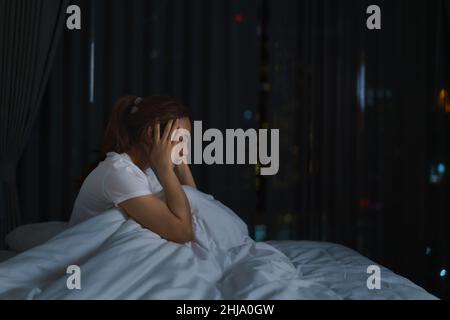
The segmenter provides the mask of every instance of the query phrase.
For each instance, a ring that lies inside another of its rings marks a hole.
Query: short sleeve
[[[163,189],[156,175],[152,169],[150,168],[145,171],[145,172],[149,186],[153,194],[157,194],[161,192]]]
[[[136,168],[129,166],[125,167],[117,168],[112,168],[105,177],[103,183],[103,188],[104,194],[109,201],[113,202],[116,207],[121,203],[130,199],[138,197],[152,194],[146,175]]]

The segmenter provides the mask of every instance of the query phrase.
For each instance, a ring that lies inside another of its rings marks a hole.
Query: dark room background
[[[344,244],[403,275],[440,297],[450,297],[448,273],[450,266],[449,203],[450,143],[450,64],[450,3],[444,0],[420,1],[375,1],[382,9],[382,30],[371,31],[366,28],[366,7],[374,3],[363,0],[115,0],[72,1],[82,9],[82,30],[63,32],[36,125],[19,165],[19,197],[22,223],[56,220],[68,220],[77,191],[73,186],[84,168],[96,158],[108,114],[117,98],[125,94],[148,95],[162,93],[176,96],[190,108],[193,120],[202,120],[204,127],[224,128],[280,128],[280,171],[275,177],[260,177],[256,166],[194,166],[193,170],[200,188],[236,211],[248,224],[250,233],[257,240],[318,240]]]

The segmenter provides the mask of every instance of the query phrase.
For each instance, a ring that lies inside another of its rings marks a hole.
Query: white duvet
[[[185,187],[192,209],[196,240],[190,244],[180,245],[167,241],[124,216],[119,210],[111,210],[65,231],[46,243],[0,264],[0,299],[7,299],[434,299],[427,292],[407,280],[383,268],[381,276],[382,290],[369,290],[366,285],[368,275],[366,270],[371,261],[342,246],[309,242],[290,242],[256,243],[249,237],[246,225],[234,212],[209,196],[191,188]],[[67,281],[70,275],[66,272],[69,265],[79,266],[81,273],[81,289],[68,290]]]

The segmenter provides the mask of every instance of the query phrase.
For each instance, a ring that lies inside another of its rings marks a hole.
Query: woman
[[[127,96],[119,99],[112,112],[108,123],[102,148],[102,152],[105,157],[85,179],[82,185],[74,206],[70,223],[74,225],[115,207],[121,208],[125,213],[146,228],[168,240],[182,244],[194,240],[190,205],[182,186],[196,187],[192,174],[187,164],[174,165],[171,156],[172,148],[181,141],[172,141],[175,131],[181,129],[191,131],[190,121],[186,108],[171,97],[157,96],[142,98],[134,96]]]

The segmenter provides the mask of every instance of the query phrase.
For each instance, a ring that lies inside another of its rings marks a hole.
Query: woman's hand
[[[153,168],[159,173],[163,172],[168,169],[174,169],[174,164],[172,161],[171,155],[173,147],[179,142],[175,141],[174,143],[171,139],[173,133],[178,127],[179,120],[178,119],[174,121],[170,120],[167,124],[164,131],[162,137],[160,134],[160,123],[156,124],[153,131],[153,143],[150,155],[150,163]]]

